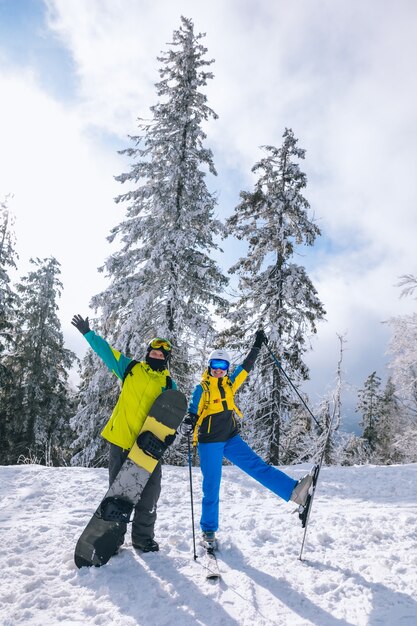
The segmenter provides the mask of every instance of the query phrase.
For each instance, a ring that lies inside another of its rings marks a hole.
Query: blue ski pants
[[[292,492],[297,482],[282,471],[266,463],[244,442],[240,436],[237,435],[225,442],[203,443],[198,444],[201,471],[203,476],[202,488],[203,492],[202,509],[200,524],[202,531],[217,531],[219,519],[219,496],[222,471],[222,464],[223,456],[261,484],[286,501],[289,501]]]

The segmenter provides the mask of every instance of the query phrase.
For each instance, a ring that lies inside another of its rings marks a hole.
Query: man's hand
[[[72,319],[71,324],[75,326],[80,333],[84,335],[91,330],[89,325],[89,321],[87,316],[85,320],[79,315],[75,315]]]

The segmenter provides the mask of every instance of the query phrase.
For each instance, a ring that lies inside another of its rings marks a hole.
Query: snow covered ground
[[[263,625],[302,626],[417,626],[417,464],[385,467],[323,468],[304,553],[305,561],[298,560],[303,531],[292,506],[278,499],[234,467],[224,467],[219,554],[222,581],[213,583],[205,580],[202,562],[193,560],[188,481],[188,469],[165,466],[157,527],[160,553],[136,554],[128,541],[120,553],[104,567],[76,570],[73,561],[73,551],[76,540],[106,489],[107,473],[105,469],[49,468],[33,465],[0,467],[0,522],[1,534],[0,569],[0,625],[5,626],[59,625],[170,626],[174,625],[259,626]],[[200,475],[197,467],[194,471],[195,513],[199,516]],[[305,473],[305,467],[297,466],[286,470],[296,478]]]

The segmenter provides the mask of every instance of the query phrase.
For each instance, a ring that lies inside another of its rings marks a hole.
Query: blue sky
[[[306,387],[313,403],[331,389],[338,358],[338,334],[346,334],[344,376],[352,391],[346,391],[346,402],[374,369],[384,378],[389,330],[383,321],[414,310],[413,299],[399,299],[398,277],[416,271],[417,184],[416,177],[417,43],[415,33],[417,6],[413,0],[351,0],[248,1],[149,0],[0,0],[0,196],[14,194],[8,204],[15,214],[20,276],[27,271],[29,257],[55,255],[62,265],[63,294],[60,310],[67,345],[82,355],[84,346],[69,324],[73,312],[88,313],[89,299],[106,284],[97,270],[111,251],[105,236],[123,218],[123,209],[112,201],[123,190],[113,177],[126,169],[127,163],[116,151],[128,146],[127,135],[136,132],[136,117],[146,117],[156,97],[154,84],[159,79],[157,55],[166,48],[183,15],[193,19],[196,31],[202,31],[215,76],[206,89],[210,105],[220,117],[205,128],[218,173],[208,184],[219,194],[218,217],[229,216],[239,199],[239,192],[253,186],[252,167],[262,155],[261,144],[280,145],[285,127],[291,127],[307,155],[302,167],[309,177],[306,195],[323,235],[314,248],[303,250],[298,262],[306,265],[327,312],[307,360],[311,368],[311,381]],[[243,248],[227,240],[219,260],[225,270],[235,262]]]
[[[12,64],[18,67],[31,67],[37,70],[37,77],[42,88],[50,92],[52,96],[61,99],[68,99],[74,96],[76,81],[74,73],[75,67],[70,52],[50,30],[45,21],[45,4],[38,0],[0,0],[0,30],[1,52],[4,61],[8,64]]]

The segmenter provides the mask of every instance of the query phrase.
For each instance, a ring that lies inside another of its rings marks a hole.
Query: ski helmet
[[[150,351],[154,349],[162,352],[165,360],[168,360],[171,354],[172,349],[172,345],[169,340],[162,338],[153,338],[149,343],[147,347],[146,354],[149,355]]]
[[[208,360],[208,367],[212,367],[212,362],[218,361],[223,363],[227,367],[222,367],[220,363],[216,366],[221,369],[228,369],[230,365],[231,359],[230,355],[228,351],[224,349],[217,349],[212,351],[209,355]],[[216,367],[213,368],[216,369]]]

